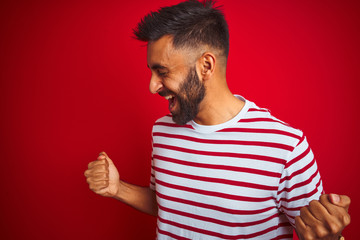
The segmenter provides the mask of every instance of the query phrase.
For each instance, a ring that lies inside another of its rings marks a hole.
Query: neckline
[[[203,133],[210,133],[218,131],[232,125],[236,123],[241,119],[243,118],[243,117],[247,112],[250,107],[250,102],[241,96],[239,95],[233,95],[236,97],[241,100],[245,102],[244,106],[243,107],[237,115],[231,119],[223,123],[215,125],[203,125],[199,124],[194,121],[193,120],[189,122],[192,127],[193,127],[195,131]]]

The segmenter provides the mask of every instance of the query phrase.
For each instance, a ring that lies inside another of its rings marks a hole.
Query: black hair
[[[223,13],[218,7],[214,7],[215,1],[213,0],[204,0],[201,2],[197,0],[187,0],[176,5],[161,8],[157,11],[151,12],[141,20],[133,31],[136,39],[146,42],[155,41],[166,35],[171,35],[173,38],[173,46],[176,48],[186,47],[195,48],[201,45],[208,45],[213,48],[221,50],[225,57],[227,58],[229,50],[229,37],[228,26]]]

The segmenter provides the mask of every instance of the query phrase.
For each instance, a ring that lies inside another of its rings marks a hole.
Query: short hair
[[[173,38],[173,46],[176,48],[188,47],[195,48],[200,45],[208,45],[216,49],[219,49],[226,58],[228,57],[229,47],[229,35],[228,26],[223,13],[220,8],[214,6],[215,2],[214,0],[204,0],[201,2],[197,0],[187,0],[176,5],[161,8],[157,11],[151,12],[142,19],[133,30],[136,39],[145,42],[155,41],[166,35],[171,35]]]

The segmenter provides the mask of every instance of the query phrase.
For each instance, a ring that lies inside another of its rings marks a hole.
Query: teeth
[[[169,96],[165,96],[165,99],[168,100],[173,98],[175,96],[170,95]]]

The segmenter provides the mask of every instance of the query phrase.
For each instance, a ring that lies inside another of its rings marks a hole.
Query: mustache
[[[160,91],[159,90],[158,94],[163,97],[167,96],[168,95],[175,95],[172,91],[165,89]]]

